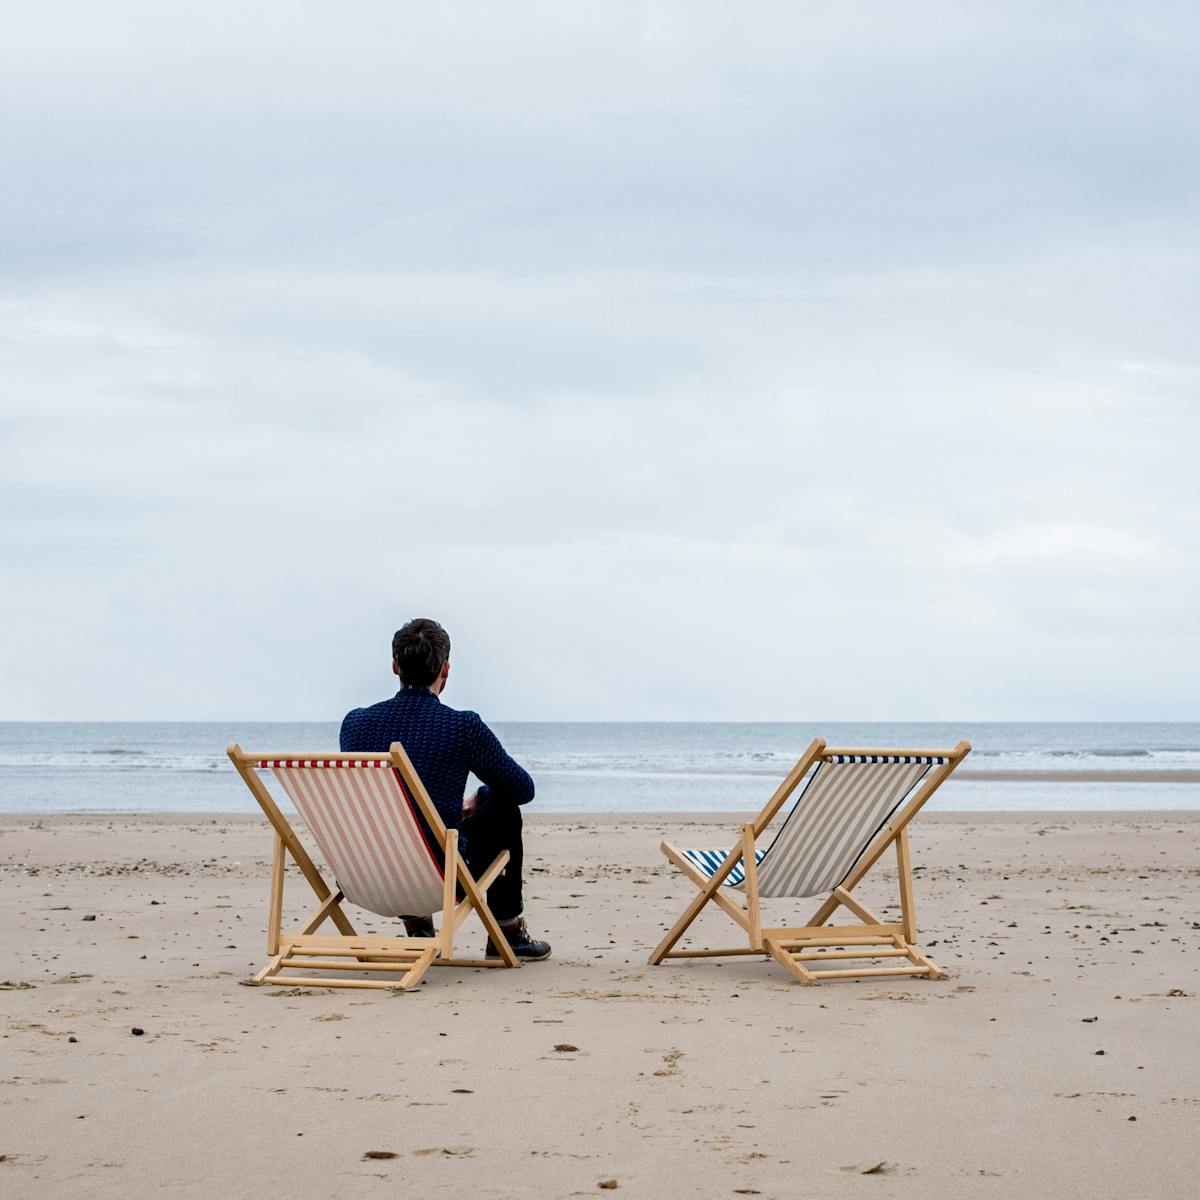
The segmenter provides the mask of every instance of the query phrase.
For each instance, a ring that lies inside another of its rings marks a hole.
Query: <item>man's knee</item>
[[[523,819],[520,806],[508,801],[493,799],[489,805],[491,820],[493,827],[500,836],[506,840],[520,836],[523,826]]]
[[[469,840],[473,835],[476,839],[484,838],[490,841],[508,842],[521,836],[523,821],[520,806],[493,795],[475,812],[468,822],[463,825]]]

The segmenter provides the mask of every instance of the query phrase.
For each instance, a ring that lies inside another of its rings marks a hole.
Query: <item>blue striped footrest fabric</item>
[[[721,850],[682,850],[683,856],[710,879],[725,862],[729,852]],[[745,870],[741,857],[723,882],[722,886],[736,887],[742,885],[745,879]],[[755,852],[756,863],[760,864],[767,851],[760,849]]]

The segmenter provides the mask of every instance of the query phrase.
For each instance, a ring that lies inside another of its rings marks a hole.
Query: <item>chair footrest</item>
[[[896,933],[885,938],[877,935],[857,936],[836,933],[831,936],[820,936],[815,928],[811,933],[781,937],[764,937],[764,945],[768,953],[782,965],[801,983],[812,984],[829,979],[909,975],[942,978],[944,973],[914,946],[907,943]],[[870,965],[829,969],[814,969],[823,960],[852,960],[866,962],[874,959],[905,959],[907,965],[887,966]]]
[[[903,948],[892,946],[881,946],[877,948],[864,947],[860,949],[856,948],[838,949],[828,948],[806,948],[792,951],[792,957],[799,960],[818,961],[832,959],[868,959],[894,957],[906,957],[908,952]]]
[[[281,939],[281,948],[285,954],[300,954],[309,956],[376,957],[380,958],[413,957],[435,946],[437,940],[426,938],[388,937],[376,936],[339,937],[301,936]]]
[[[282,957],[280,967],[286,967],[328,971],[406,972],[421,955],[417,952],[408,957],[346,962],[335,959],[330,956],[323,958]]]
[[[936,973],[936,967],[911,965],[904,967],[871,967],[859,969],[843,969],[824,971],[809,971],[816,980],[824,979],[914,975],[932,975]]]
[[[377,980],[322,978],[299,976],[285,976],[273,975],[261,980],[265,983],[297,987],[320,988],[335,987],[381,989],[400,991],[409,990],[402,980],[390,981]]]

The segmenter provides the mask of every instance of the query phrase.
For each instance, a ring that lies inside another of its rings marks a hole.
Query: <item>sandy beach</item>
[[[692,846],[730,842],[737,817],[534,818],[529,822],[530,924],[554,942],[555,958],[514,972],[435,970],[415,995],[239,986],[263,961],[269,842],[264,821],[250,817],[5,817],[0,822],[3,965],[0,969],[0,1191],[6,1198],[244,1195],[261,1188],[283,1195],[545,1197],[596,1195],[727,1197],[1194,1196],[1200,1171],[1200,815],[926,815],[912,828],[923,946],[951,975],[946,981],[856,981],[801,988],[765,959],[700,960],[648,968],[645,955],[690,894],[657,853],[661,836]],[[300,881],[289,885],[293,917],[306,898]],[[887,872],[864,894],[882,901]],[[809,914],[779,907],[780,920]]]

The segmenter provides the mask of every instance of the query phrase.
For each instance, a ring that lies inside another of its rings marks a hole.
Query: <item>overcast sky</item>
[[[412,615],[439,617],[454,638],[449,701],[495,719],[1197,719],[1200,520],[1200,18],[1192,4],[655,4],[139,3],[7,5],[0,59],[0,719],[329,719],[390,693],[390,633]]]

